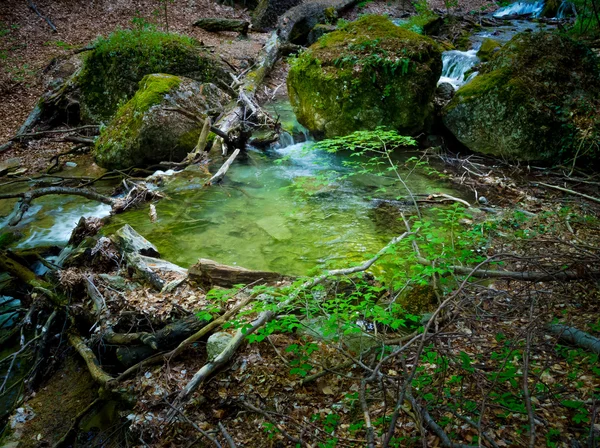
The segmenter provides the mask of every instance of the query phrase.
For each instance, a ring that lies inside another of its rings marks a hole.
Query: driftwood
[[[558,337],[560,340],[570,344],[584,349],[596,354],[600,355],[600,339],[597,338],[585,332],[569,326],[558,324],[547,325],[546,330],[550,333]]]
[[[123,226],[112,235],[113,242],[125,253],[141,255],[158,258],[160,255],[157,248],[150,242],[134,230],[130,225],[127,224]]]
[[[193,281],[207,287],[217,286],[222,287],[230,287],[240,284],[248,284],[257,282],[266,283],[272,283],[286,279],[287,277],[275,272],[249,270],[241,267],[237,267],[220,264],[212,260],[206,259],[200,259],[197,264],[191,267],[188,272],[189,279]]]
[[[238,99],[237,106],[231,110],[217,123],[220,130],[228,135],[233,131],[240,128],[243,120],[247,118],[246,110],[248,109],[254,112],[258,110],[254,103],[254,97],[258,87],[263,81],[272,68],[278,58],[280,41],[276,32],[273,31],[258,57],[256,63],[256,68],[247,74],[242,84],[238,90]],[[217,137],[213,145],[213,150],[216,152],[220,151],[226,155],[223,138]]]
[[[117,357],[123,366],[130,367],[157,353],[171,348],[183,340],[191,336],[207,325],[209,321],[201,320],[196,316],[192,315],[181,320],[167,325],[163,328],[155,333],[140,333],[133,335],[129,341],[127,335],[111,334],[104,335],[106,342],[115,343],[121,342],[127,344],[134,342],[136,337],[143,344],[134,346],[124,345],[116,350]]]
[[[74,331],[69,334],[69,340],[71,344],[84,360],[93,379],[96,382],[102,386],[107,386],[113,379],[110,375],[103,370],[94,352],[90,349],[79,335]]]
[[[246,21],[237,19],[211,18],[201,18],[192,25],[209,32],[219,32],[223,31],[238,32],[245,36],[248,32],[250,25],[250,23]]]

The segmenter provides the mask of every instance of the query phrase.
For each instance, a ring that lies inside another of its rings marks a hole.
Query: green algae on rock
[[[519,34],[492,56],[491,61],[481,67],[481,74],[459,89],[453,99],[443,110],[443,121],[447,128],[465,145],[473,151],[521,161],[542,160],[551,162],[574,157],[599,158],[600,118],[596,112],[600,107],[600,68],[598,60],[588,48],[565,36],[545,32]]]
[[[154,73],[167,73],[193,79],[200,82],[211,82],[218,85],[229,80],[221,63],[196,41],[188,37],[150,30],[120,30],[113,33],[107,38],[101,38],[95,43],[93,51],[86,57],[81,71],[75,79],[80,91],[81,113],[83,120],[97,122],[106,121],[111,118],[119,106],[131,98],[137,90],[139,81],[146,75]]]
[[[502,44],[495,40],[490,38],[486,38],[482,43],[480,48],[477,53],[477,57],[483,62],[489,61],[496,51],[497,51],[501,48]]]
[[[337,31],[327,34],[292,61],[287,81],[290,100],[300,123],[315,133],[329,138],[347,134],[357,130],[372,130],[379,126],[388,126],[403,133],[416,134],[428,126],[433,110],[432,102],[436,85],[442,70],[441,49],[433,40],[396,26],[389,19],[379,16],[364,16],[355,22],[349,23]]]
[[[145,76],[140,83],[140,88],[133,98],[120,108],[115,117],[103,131],[96,144],[95,154],[98,164],[106,168],[119,169],[171,160],[181,161],[195,146],[201,130],[200,121],[188,113],[183,113],[178,111],[194,111],[191,113],[216,114],[232,99],[213,84],[202,84],[190,79],[164,74],[153,74]]]

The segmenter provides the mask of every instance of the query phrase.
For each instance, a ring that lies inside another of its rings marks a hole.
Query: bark
[[[193,25],[209,32],[216,32],[225,31],[238,32],[245,36],[248,32],[250,23],[246,21],[237,19],[211,18],[201,18],[194,23]]]
[[[196,265],[190,267],[188,274],[190,279],[204,286],[209,287],[216,286],[228,288],[238,284],[263,283],[272,283],[286,279],[286,277],[276,272],[256,271],[249,270],[241,267],[236,267],[220,264],[212,260],[204,259],[200,259]]]
[[[112,239],[122,252],[130,254],[134,254],[157,258],[160,257],[158,250],[154,245],[134,230],[130,225],[126,224],[113,234]]]
[[[192,315],[168,325],[153,334],[145,333],[140,333],[135,336],[131,335],[134,341],[136,336],[143,345],[131,346],[122,346],[117,349],[117,357],[123,366],[128,367],[136,364],[160,351],[172,348],[181,341],[196,333],[210,322],[204,320],[200,320],[196,315]],[[119,335],[112,333],[106,342],[118,340],[125,343],[128,335]]]
[[[359,2],[356,0],[319,0],[306,2],[292,8],[280,17],[278,25],[279,36],[282,41],[299,44],[305,43],[310,32],[317,24],[326,23],[336,18],[337,14]]]
[[[564,325],[556,324],[554,325],[547,325],[546,330],[550,333],[558,337],[562,341],[589,351],[596,354],[600,355],[600,339],[597,338],[583,331]]]
[[[76,332],[71,332],[69,335],[69,340],[71,344],[84,360],[93,379],[101,386],[106,387],[113,379],[110,375],[103,370],[97,358],[93,352],[85,343],[81,337]]]
[[[258,87],[263,81],[272,68],[278,58],[279,53],[280,41],[276,32],[273,31],[258,57],[256,63],[257,68],[247,74],[243,82],[238,91],[238,101],[236,106],[217,123],[218,127],[222,131],[228,135],[235,130],[241,128],[242,121],[247,118],[246,109],[256,109],[254,102],[254,97]],[[216,152],[220,151],[225,154],[223,146],[224,141],[221,137],[217,137],[212,148]]]

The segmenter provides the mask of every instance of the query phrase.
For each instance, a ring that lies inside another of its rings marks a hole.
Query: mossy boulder
[[[432,102],[436,86],[442,70],[441,49],[433,40],[396,26],[387,18],[379,16],[365,16],[325,36],[292,61],[287,81],[290,100],[299,122],[317,135],[328,137],[345,135],[358,130],[372,130],[379,126],[386,126],[408,134],[418,133],[428,126],[433,110]]]
[[[542,32],[519,34],[497,52],[472,81],[459,89],[453,99],[443,110],[443,121],[447,128],[465,145],[473,151],[521,161],[542,160],[551,162],[575,156],[597,157],[600,131],[600,71],[598,59],[588,48],[570,38],[557,34]]]
[[[198,42],[188,37],[149,30],[120,30],[113,33],[107,38],[100,38],[94,45],[95,49],[86,56],[82,69],[75,79],[80,92],[81,114],[84,120],[98,123],[108,121],[114,114],[119,106],[131,98],[138,89],[138,84],[145,75],[156,73],[166,73],[189,78],[201,82],[210,82],[220,86],[229,81],[227,74],[220,61]]]
[[[489,61],[496,51],[497,51],[501,48],[502,44],[495,40],[490,38],[486,38],[482,43],[480,48],[477,53],[477,57],[483,62]]]
[[[190,79],[166,74],[152,74],[143,78],[138,91],[133,98],[120,108],[112,121],[102,132],[96,144],[95,155],[98,164],[108,169],[120,169],[132,166],[142,166],[167,160],[180,161],[196,146],[201,129],[201,123],[194,115],[217,115],[232,98],[213,84],[202,84]]]

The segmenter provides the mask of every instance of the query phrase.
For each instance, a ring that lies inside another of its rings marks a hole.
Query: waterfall
[[[455,89],[457,89],[464,84],[472,79],[478,73],[476,72],[469,75],[469,77],[465,80],[465,74],[480,61],[477,57],[477,50],[473,49],[472,50],[464,51],[453,50],[444,52],[442,56],[443,67],[441,76],[438,84],[445,82],[452,84]]]
[[[574,15],[574,6],[571,2],[563,0],[561,3],[556,15],[555,19],[558,20],[566,19],[569,15],[570,16]]]
[[[532,17],[538,17],[541,13],[544,7],[544,1],[530,2],[519,2],[511,3],[511,5],[501,8],[492,15],[495,17],[501,17],[513,15],[526,15],[531,14]]]

